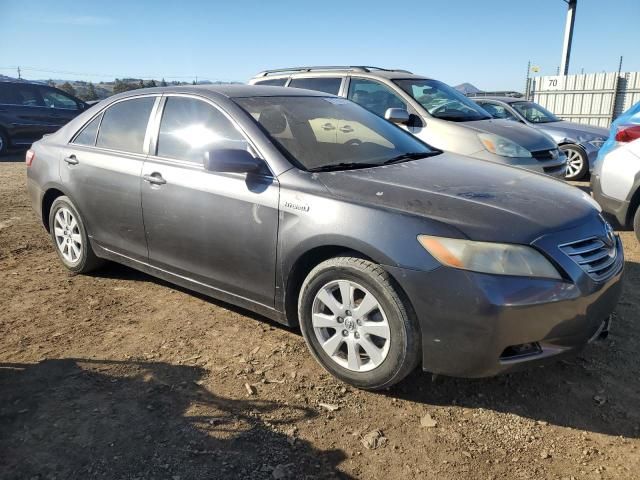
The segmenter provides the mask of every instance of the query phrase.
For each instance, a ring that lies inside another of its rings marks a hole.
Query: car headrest
[[[279,109],[275,108],[269,108],[262,111],[259,116],[258,120],[263,126],[270,134],[278,134],[283,133],[287,126],[287,121],[285,116]]]

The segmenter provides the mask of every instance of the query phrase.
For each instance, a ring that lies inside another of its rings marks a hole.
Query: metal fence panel
[[[619,115],[640,100],[640,72],[620,73],[616,72],[560,76],[543,76],[530,79],[527,97],[540,104],[563,119],[608,128],[611,122]]]

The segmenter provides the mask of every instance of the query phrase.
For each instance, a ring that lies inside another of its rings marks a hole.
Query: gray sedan
[[[621,243],[604,222],[594,201],[580,190],[543,175],[433,149],[406,131],[348,100],[312,91],[277,87],[209,86],[144,89],[113,96],[85,112],[54,134],[36,142],[26,156],[29,195],[61,261],[71,272],[84,273],[98,268],[106,260],[118,262],[182,286],[259,313],[287,325],[300,327],[312,355],[333,375],[360,388],[381,389],[397,383],[417,366],[435,373],[469,377],[486,376],[570,354],[607,332],[609,316],[619,299],[624,261]]]
[[[472,99],[495,118],[500,119],[514,120],[537,128],[551,136],[567,155],[567,167],[565,179],[570,180],[578,180],[585,177],[592,169],[600,148],[608,138],[609,133],[607,129],[562,120],[538,104],[518,98],[510,97],[476,97]]]

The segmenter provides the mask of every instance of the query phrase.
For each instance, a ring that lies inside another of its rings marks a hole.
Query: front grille
[[[602,281],[607,279],[616,271],[617,259],[617,240],[612,236],[608,243],[598,238],[594,237],[587,239],[561,245],[558,247],[575,262],[593,279],[597,281]]]
[[[532,157],[539,161],[545,161],[554,160],[558,159],[559,155],[559,149],[550,149],[552,150],[547,150],[535,151],[531,152]]]

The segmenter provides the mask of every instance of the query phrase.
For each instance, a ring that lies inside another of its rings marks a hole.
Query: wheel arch
[[[62,190],[55,186],[52,186],[46,190],[44,194],[42,199],[41,210],[42,222],[47,232],[50,233],[49,217],[52,205],[55,200],[61,196],[65,196],[66,195]]]
[[[380,265],[384,265],[384,260],[376,255],[359,248],[342,244],[326,244],[316,246],[305,251],[298,256],[292,263],[285,281],[284,304],[283,306],[286,320],[288,325],[297,327],[299,325],[298,310],[298,304],[299,296],[302,284],[312,269],[324,261],[334,257],[343,256],[355,257],[367,260]],[[388,273],[394,286],[405,302],[406,302],[409,309],[413,310],[413,306],[408,296],[400,284],[389,271]]]

